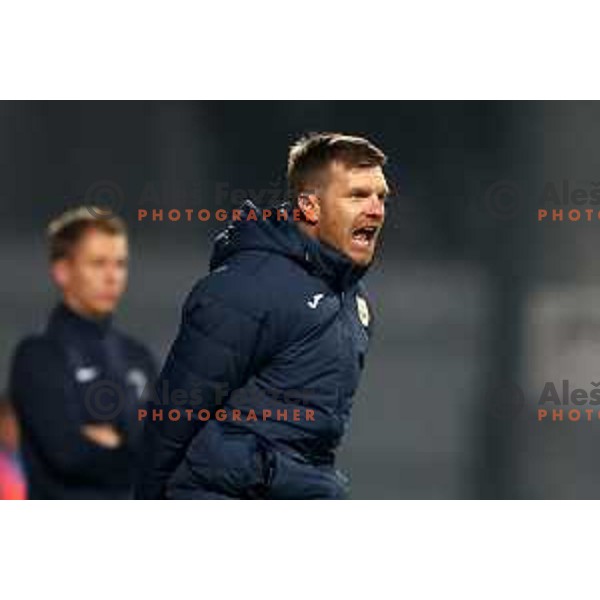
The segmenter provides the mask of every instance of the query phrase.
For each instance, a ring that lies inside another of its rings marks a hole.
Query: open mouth
[[[369,246],[373,241],[377,233],[377,227],[373,226],[367,226],[352,230],[352,240],[364,246]]]

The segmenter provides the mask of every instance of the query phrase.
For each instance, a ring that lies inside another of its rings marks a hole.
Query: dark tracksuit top
[[[247,200],[242,207],[242,219],[231,224],[216,238],[209,273],[195,285],[184,304],[180,328],[158,380],[156,398],[165,399],[164,390],[183,392],[190,405],[176,403],[182,417],[193,404],[195,416],[200,408],[211,410],[211,419],[145,419],[142,467],[135,497],[148,499],[241,498],[292,499],[299,498],[345,498],[348,486],[344,476],[334,467],[334,453],[348,427],[353,396],[357,388],[371,334],[372,320],[361,278],[366,272],[336,250],[309,238],[298,227],[289,209],[287,221],[273,217],[263,220],[261,210]],[[264,418],[264,409],[289,411],[289,419]],[[217,408],[225,409],[227,418],[219,420],[215,418]],[[292,410],[300,408],[303,419],[293,420]],[[192,403],[193,393],[201,398],[201,404]],[[236,420],[232,418],[234,408],[243,418]],[[313,410],[313,419],[305,418],[307,409]],[[252,213],[258,216],[256,221],[246,218]],[[247,419],[254,410],[258,419]]]
[[[136,411],[145,402],[156,379],[154,360],[144,346],[113,328],[110,317],[99,321],[81,317],[61,303],[53,311],[46,331],[41,335],[27,337],[17,347],[11,367],[10,394],[21,426],[21,448],[28,484],[28,494],[31,499],[123,499],[132,497],[133,483],[139,452],[141,426]],[[116,449],[105,448],[84,437],[80,430],[84,424],[113,424],[124,437],[125,442]]]

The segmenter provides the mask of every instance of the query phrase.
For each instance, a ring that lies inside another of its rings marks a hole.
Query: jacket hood
[[[246,200],[240,208],[240,220],[230,221],[227,227],[216,236],[210,261],[210,271],[214,270],[236,253],[251,250],[281,254],[301,264],[304,268],[322,278],[338,291],[347,289],[357,282],[367,271],[369,267],[358,266],[336,249],[312,238],[303,233],[293,218],[292,205],[287,202],[271,209],[271,214],[263,218],[263,211],[250,200]],[[288,219],[278,218],[278,212],[286,210]]]

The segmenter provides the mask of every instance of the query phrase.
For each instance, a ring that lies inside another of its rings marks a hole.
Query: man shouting
[[[338,499],[347,496],[347,479],[334,467],[335,451],[349,423],[353,395],[357,388],[372,330],[371,309],[361,280],[373,259],[384,218],[388,188],[383,171],[386,155],[364,138],[334,133],[318,133],[302,138],[291,147],[288,160],[288,185],[299,221],[288,211],[286,220],[276,208],[267,219],[251,201],[244,202],[242,216],[216,237],[208,275],[197,283],[185,301],[180,328],[157,383],[159,397],[167,388],[171,396],[163,418],[145,419],[143,463],[135,497],[149,499]]]

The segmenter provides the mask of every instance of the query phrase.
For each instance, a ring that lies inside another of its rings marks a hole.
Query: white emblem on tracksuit
[[[81,367],[75,370],[75,378],[77,382],[82,383],[86,383],[91,381],[97,377],[99,373],[98,369],[92,366],[90,367]]]
[[[368,327],[370,320],[370,314],[369,310],[368,305],[365,299],[357,295],[356,298],[357,310],[360,321],[364,327]]]
[[[147,378],[144,372],[139,369],[133,369],[128,371],[126,375],[126,382],[136,388],[136,393],[139,399],[142,395],[147,383]]]
[[[324,296],[324,294],[319,293],[321,294],[315,294],[312,299],[307,301],[307,305],[312,309],[313,309],[317,308],[318,304],[320,301]]]

